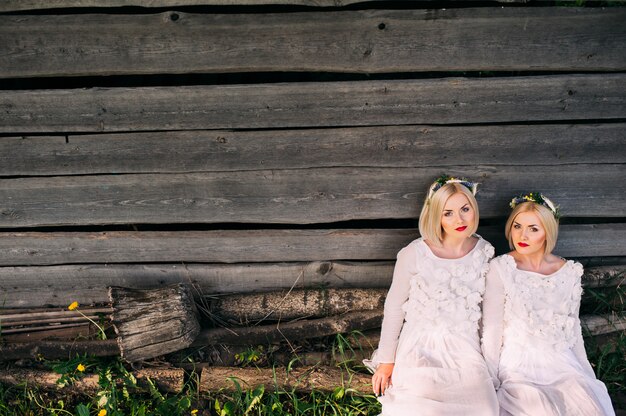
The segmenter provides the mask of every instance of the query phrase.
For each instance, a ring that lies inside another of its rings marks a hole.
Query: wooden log
[[[202,330],[194,342],[193,346],[201,346],[219,344],[242,345],[252,345],[272,343],[284,340],[294,340],[315,338],[349,332],[356,330],[365,330],[380,327],[382,319],[382,310],[374,310],[372,311],[354,311],[338,316],[269,325],[235,328],[216,328]]]
[[[80,392],[84,394],[91,394],[96,393],[100,388],[98,374],[85,374],[77,378],[75,382],[60,389],[57,383],[61,375],[54,372],[36,369],[26,368],[8,368],[0,372],[0,382],[9,385],[20,385],[25,384],[45,389],[66,392]],[[139,390],[148,390],[146,379],[152,380],[159,390],[170,393],[177,393],[181,392],[184,385],[184,370],[178,368],[164,367],[154,367],[135,370],[131,372],[136,377]],[[121,385],[122,381],[118,379],[117,383]]]
[[[184,283],[171,287],[148,290],[131,289],[116,287],[111,287],[109,293],[113,309],[112,322],[118,336],[117,339],[122,358],[129,362],[141,361],[159,356],[189,347],[200,331],[200,327],[193,297],[190,289]]]
[[[623,265],[619,266],[605,266],[590,268],[586,268],[582,279],[584,288],[596,288],[617,286],[626,285],[626,266]]]
[[[273,171],[224,172],[162,175],[150,174],[5,179],[0,190],[0,227],[18,227],[111,224],[232,223],[266,223],[303,224],[376,219],[414,219],[418,217],[426,189],[443,170],[439,168],[322,168]],[[444,171],[454,175],[471,177],[481,182],[481,191],[478,195],[482,218],[501,217],[509,214],[509,202],[513,195],[527,191],[530,183],[560,204],[563,216],[588,217],[625,217],[626,209],[621,202],[626,190],[626,171],[623,164],[574,164],[565,166],[539,166],[526,169],[524,175],[517,174],[519,167],[449,167]],[[606,177],[614,178],[611,184],[607,183]]]
[[[196,297],[212,294],[228,294],[282,290],[292,287],[298,289],[315,287],[334,288],[389,288],[394,265],[394,261],[349,262],[343,261],[317,261],[305,263],[183,264],[96,264],[22,267],[9,266],[0,268],[0,293],[7,295],[3,305],[7,308],[29,308],[45,306],[66,306],[73,300],[77,299],[86,304],[108,303],[108,286],[120,286],[139,289],[157,288],[180,283],[190,284]],[[583,286],[593,288],[614,286],[625,284],[626,264],[616,264],[609,266],[585,267]],[[2,309],[2,313],[13,313],[13,310]]]
[[[0,176],[148,173],[174,173],[334,167],[448,167],[453,160],[465,165],[516,166],[592,164],[600,160],[604,163],[626,163],[626,152],[616,152],[626,140],[626,123],[614,124],[506,125],[450,127],[442,126],[390,126],[351,128],[259,131],[188,131],[48,136],[3,137],[0,141]],[[533,147],[532,155],[526,150]]]
[[[177,263],[186,262],[229,263],[351,260],[394,260],[399,250],[419,236],[417,229],[369,229],[289,230],[271,229],[266,230],[196,231],[164,232],[100,232],[0,233],[0,265],[9,266],[94,263],[172,262]],[[614,240],[626,230],[626,223],[609,223],[611,224],[561,225],[556,253],[564,257],[603,256],[626,256],[626,248]],[[499,252],[509,251],[500,226],[479,227],[479,233],[486,239],[494,244]],[[1,298],[8,299],[12,290],[19,290],[19,285],[15,282],[13,286],[0,286],[5,292],[0,292]]]
[[[276,325],[271,325],[243,328],[228,328],[206,329],[201,332],[193,344],[194,347],[210,347],[218,345],[231,345],[236,351],[240,351],[237,346],[265,345],[286,340],[298,340],[335,335],[339,333],[349,333],[356,330],[367,334],[364,340],[354,343],[354,347],[363,346],[364,351],[377,345],[377,333],[382,320],[382,310],[351,312],[338,317],[322,318],[303,323],[299,321]],[[99,341],[44,341],[0,344],[0,361],[6,361],[26,358],[37,359],[70,359],[78,355],[107,356],[119,355],[120,351],[116,340],[101,340]],[[626,323],[624,318],[610,315],[586,315],[580,317],[586,336],[593,336],[624,331]],[[369,330],[374,331],[373,335],[369,334]],[[215,357],[217,363],[221,358]]]
[[[132,74],[265,72],[282,71],[382,73],[429,71],[618,71],[626,69],[626,57],[620,51],[626,48],[626,10],[591,8],[493,8],[423,10],[381,10],[262,14],[195,14],[172,11],[156,14],[85,14],[0,16],[0,55],[5,57],[0,73],[0,78],[54,76],[95,76]]]
[[[238,324],[257,324],[263,321],[283,321],[304,318],[322,317],[341,314],[356,310],[361,311],[379,309],[383,307],[387,289],[362,289],[358,288],[344,289],[311,289],[289,290],[261,293],[252,293],[219,297],[209,296],[205,298],[210,316],[216,315],[222,320]]]
[[[99,357],[120,355],[120,351],[116,340],[112,339],[110,340],[84,341],[47,341],[25,342],[4,344],[0,343],[0,361],[16,360],[25,358],[34,359],[70,359],[80,355],[88,355]]]
[[[340,386],[346,387],[361,393],[371,393],[371,375],[349,372],[336,367],[297,367],[290,370],[286,368],[249,368],[227,367],[207,367],[202,370],[199,391],[210,392],[221,390],[232,391],[237,389],[235,381],[244,389],[251,389],[263,385],[266,390],[272,390],[276,387],[287,390],[308,391],[312,390],[331,391]]]
[[[6,331],[2,330],[2,341],[8,343],[27,343],[57,340],[65,340],[94,339],[98,332],[98,329],[88,323],[76,323],[74,324],[62,324],[54,326],[50,325],[43,327],[31,327]]]
[[[626,316],[614,315],[591,315],[581,316],[581,324],[583,328],[583,332],[593,336],[616,332],[622,331],[626,331]]]
[[[0,103],[3,133],[36,133],[105,132],[165,130],[319,127],[433,124],[473,124],[477,123],[623,119],[626,102],[626,74],[598,74],[487,78],[456,78],[409,80],[291,83],[239,85],[121,88],[106,88],[42,90],[0,90]],[[515,91],[515,98],[511,99],[511,91]]]

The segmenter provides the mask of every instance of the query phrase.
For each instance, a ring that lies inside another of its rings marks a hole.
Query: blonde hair
[[[552,212],[549,208],[531,201],[530,201],[517,204],[508,217],[505,227],[505,235],[509,243],[510,249],[514,249],[511,230],[515,219],[520,213],[527,212],[533,212],[537,215],[545,230],[546,238],[544,252],[545,254],[549,254],[553,251],[557,241],[558,235],[558,227],[559,223]]]
[[[477,202],[471,190],[459,183],[447,183],[435,191],[430,198],[427,196],[421,211],[419,219],[419,231],[422,237],[427,240],[440,247],[442,246],[443,238],[443,230],[441,224],[441,219],[445,205],[449,198],[458,193],[464,194],[467,198],[475,214],[474,223],[471,230],[471,235],[477,231],[479,220],[479,212]]]

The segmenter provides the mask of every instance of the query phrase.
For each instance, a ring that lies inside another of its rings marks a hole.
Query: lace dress
[[[519,270],[513,257],[504,255],[492,260],[487,279],[487,287],[483,307],[483,352],[496,387],[502,415],[582,416],[615,415],[605,385],[597,379],[586,357],[578,314],[582,292],[581,281],[583,271],[582,264],[569,260],[555,273],[548,275]]]
[[[490,376],[481,353],[478,329],[481,312],[480,305],[485,288],[485,277],[489,259],[493,256],[494,248],[479,236],[476,246],[464,257],[457,259],[443,259],[435,256],[423,239],[415,240],[399,252],[392,283],[386,299],[379,349],[365,363],[372,371],[381,363],[395,363],[392,378],[392,385],[379,399],[382,404],[382,415],[459,416],[485,416],[496,415],[498,410],[497,400]]]

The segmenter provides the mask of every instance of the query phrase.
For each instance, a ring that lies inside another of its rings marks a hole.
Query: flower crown
[[[435,192],[445,185],[451,183],[458,183],[465,186],[471,191],[473,195],[476,195],[478,184],[469,180],[465,178],[457,178],[444,174],[435,180],[431,186],[429,190],[428,196],[427,200],[430,201]]]
[[[525,202],[533,202],[537,204],[542,205],[549,209],[557,220],[560,216],[559,207],[556,205],[549,199],[542,194],[538,192],[531,192],[527,194],[521,194],[517,196],[512,199],[509,205],[513,209],[519,204]]]

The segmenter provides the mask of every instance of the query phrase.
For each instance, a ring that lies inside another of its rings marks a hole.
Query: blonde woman
[[[364,362],[374,373],[372,380],[373,390],[382,404],[382,415],[488,416],[497,414],[498,404],[488,370],[481,355],[478,328],[481,312],[480,305],[485,287],[485,278],[488,262],[495,252],[490,244],[475,233],[479,220],[479,212],[475,198],[476,184],[466,180],[443,176],[431,185],[419,219],[420,238],[412,242],[398,253],[391,286],[386,299],[379,346],[372,359]]]
[[[538,192],[515,197],[511,203],[512,210],[505,227],[505,233],[512,251],[493,260],[487,278],[487,287],[483,304],[483,352],[496,387],[502,415],[555,416],[559,415],[576,416],[615,415],[605,385],[597,379],[586,357],[578,314],[582,292],[581,281],[583,270],[581,264],[552,254],[558,235],[558,210],[554,203]]]

